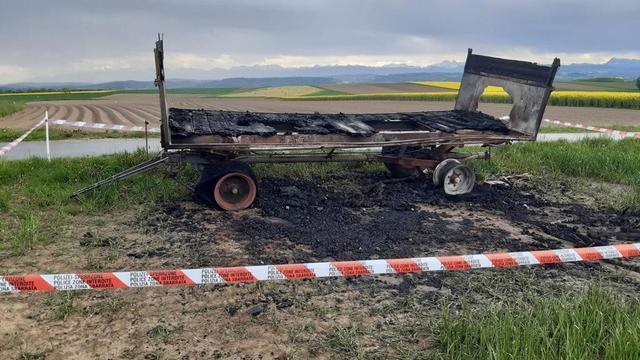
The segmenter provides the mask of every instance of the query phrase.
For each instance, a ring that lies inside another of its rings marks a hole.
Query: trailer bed
[[[285,146],[300,148],[317,147],[355,147],[375,145],[392,142],[401,142],[438,143],[456,139],[467,142],[478,143],[523,139],[524,135],[511,130],[500,120],[483,112],[460,110],[421,112],[362,114],[320,114],[244,112],[215,110],[170,108],[169,113],[169,125],[171,133],[171,143],[177,147],[197,145],[210,148],[247,147],[258,148],[267,146],[279,148]]]

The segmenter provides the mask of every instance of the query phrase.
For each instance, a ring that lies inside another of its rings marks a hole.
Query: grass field
[[[304,95],[302,96],[327,96],[342,95],[346,95],[348,94],[340,91],[328,89],[318,89],[318,91]]]
[[[20,111],[24,106],[24,102],[20,101],[14,101],[16,100],[8,101],[0,100],[0,117],[6,116],[18,111]]]
[[[304,85],[302,86],[289,86],[271,87],[261,88],[235,92],[229,94],[219,95],[222,97],[275,97],[279,98],[296,97],[302,97],[323,91],[320,88]]]
[[[527,298],[490,306],[488,310],[479,312],[466,309],[458,313],[446,312],[441,321],[437,337],[444,358],[453,359],[631,359],[640,354],[640,300],[636,298],[626,298],[593,284],[589,289],[579,294],[557,298],[548,296],[532,295]]]
[[[623,90],[632,91],[640,91],[636,85],[636,81],[625,81],[621,79],[607,78],[595,78],[593,79],[577,80],[569,82],[570,83],[582,85],[595,86],[600,87],[606,89]]]
[[[171,88],[167,89],[167,94],[181,94],[204,95],[208,95],[219,96],[224,95],[231,94],[235,92],[244,91],[244,89],[232,88],[180,88],[172,89]],[[115,93],[119,94],[158,94],[158,88],[153,89],[131,90],[120,90]]]
[[[114,90],[61,90],[57,91],[51,90],[53,91],[39,91],[17,92],[0,92],[0,97],[32,96],[53,95],[71,95],[94,94],[99,94],[112,93]]]
[[[74,337],[73,330],[64,326],[80,327],[116,323],[123,317],[126,329],[131,327],[133,313],[142,334],[132,334],[136,339],[160,346],[195,336],[187,326],[163,315],[159,323],[149,319],[155,311],[136,314],[137,309],[148,305],[145,301],[163,301],[158,307],[179,317],[204,317],[216,313],[220,322],[237,330],[228,335],[235,341],[252,337],[269,340],[271,336],[286,331],[291,357],[310,349],[320,349],[331,358],[500,359],[603,359],[634,358],[640,343],[640,303],[633,293],[613,293],[607,287],[616,273],[600,282],[571,278],[575,272],[605,271],[596,266],[561,265],[535,269],[525,268],[443,273],[420,277],[411,275],[389,279],[360,279],[248,284],[240,286],[151,289],[136,291],[83,292],[44,294],[40,297],[14,298],[38,310],[36,320],[43,326],[55,325]],[[115,270],[85,254],[101,254],[112,259],[107,265],[127,263],[139,255],[122,236],[104,237],[100,229],[121,225],[98,219],[117,217],[136,206],[156,215],[152,217],[133,215],[126,225],[146,231],[149,224],[159,229],[143,238],[128,234],[148,254],[155,248],[147,242],[176,225],[161,214],[176,211],[175,203],[189,203],[191,190],[180,184],[193,184],[198,174],[191,168],[153,171],[103,188],[74,202],[67,199],[73,191],[149,158],[145,153],[69,159],[6,161],[0,160],[0,250],[8,263],[29,264],[39,256],[62,257],[69,261],[68,247],[84,254],[75,269],[90,271],[108,271]],[[632,186],[637,190],[640,183],[640,141],[586,140],[574,143],[519,143],[506,148],[495,148],[492,160],[471,162],[482,178],[529,172],[538,182],[557,186],[558,182],[595,181]],[[273,176],[279,178],[336,180],[335,174],[374,173],[385,171],[379,162],[360,165],[329,164],[287,164],[254,166],[258,177]],[[293,305],[276,311],[274,306],[256,318],[230,307],[271,296],[286,296]],[[424,278],[431,279],[428,286],[442,287],[442,298],[424,297],[416,285]],[[219,226],[220,214],[195,210],[207,226]],[[160,244],[170,255],[161,259],[165,267],[173,266],[176,257],[168,242]],[[33,346],[24,346],[21,350],[24,359],[45,350]],[[177,217],[185,232],[193,212],[187,212]],[[626,205],[629,211],[640,211],[640,195]],[[605,190],[598,206],[611,206],[612,197]],[[68,226],[91,223],[68,235]],[[218,228],[197,228],[196,232],[230,230]],[[410,284],[408,292],[402,292],[396,282]],[[171,239],[181,247],[190,248],[193,244]],[[3,310],[13,309],[11,300],[2,303]],[[565,283],[567,277],[578,283],[574,289]],[[253,209],[243,215],[252,223]],[[218,304],[206,295],[225,301]],[[317,325],[324,318],[330,325]],[[562,284],[549,284],[559,278]],[[206,244],[212,241],[205,232]]]
[[[0,248],[10,248],[15,254],[25,254],[37,241],[49,241],[55,237],[61,225],[71,216],[82,213],[89,214],[112,209],[123,209],[132,204],[141,203],[152,204],[185,196],[186,190],[165,173],[155,172],[149,175],[139,176],[113,186],[103,188],[84,200],[77,203],[70,201],[69,197],[73,191],[148,159],[149,155],[141,151],[133,154],[122,154],[113,156],[91,157],[75,159],[53,159],[50,164],[44,159],[34,159],[22,161],[10,161],[0,160],[0,240]],[[180,173],[179,177],[191,175],[188,171]]]
[[[550,126],[544,126],[540,127],[539,132],[542,133],[581,133],[590,132],[589,130],[571,127],[565,126],[555,125]],[[640,132],[640,126],[611,124],[609,125],[598,126],[602,128],[607,128],[616,130],[632,132]]]
[[[605,139],[586,139],[576,142],[559,141],[543,143],[538,142],[522,143],[511,146],[495,148],[491,161],[475,161],[469,163],[481,177],[496,175],[504,175],[516,173],[529,173],[534,174],[542,180],[549,179],[581,179],[588,182],[595,181],[625,185],[629,187],[624,193],[610,198],[607,194],[606,186],[602,189],[601,200],[617,210],[631,209],[635,211],[640,211],[640,142],[635,139],[626,139],[617,141]]]
[[[538,142],[520,143],[512,146],[495,148],[494,157],[489,161],[471,162],[481,174],[521,173],[526,172],[534,173],[542,177],[551,177],[558,178],[567,177],[593,179],[608,182],[640,186],[640,142],[634,139],[626,139],[617,141],[605,139],[586,139],[576,142],[558,141],[542,143]]]
[[[62,91],[46,92],[22,93],[4,93],[0,94],[0,101],[10,101],[22,102],[43,101],[66,100],[83,100],[96,98],[114,94],[116,91],[108,90],[98,90],[94,91],[72,91],[66,92]]]

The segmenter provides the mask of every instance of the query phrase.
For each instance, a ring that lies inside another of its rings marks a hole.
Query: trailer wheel
[[[469,193],[473,190],[476,178],[474,173],[467,165],[457,165],[449,170],[444,177],[443,185],[445,193],[449,195],[461,195]]]
[[[433,176],[432,180],[435,187],[441,186],[444,182],[444,179],[447,174],[452,168],[461,164],[458,160],[454,159],[445,159],[437,165],[433,172]]]
[[[210,166],[203,171],[200,182],[196,189],[197,195],[205,201],[208,205],[229,211],[233,211],[245,209],[251,206],[255,200],[257,195],[257,182],[255,176],[248,165],[244,163],[232,161],[216,166]]]

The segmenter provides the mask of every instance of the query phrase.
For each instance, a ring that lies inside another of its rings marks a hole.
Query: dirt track
[[[346,174],[336,174],[322,180],[288,180],[272,177],[260,177],[261,196],[255,208],[235,213],[213,211],[190,199],[149,209],[140,208],[108,213],[98,218],[79,216],[55,243],[39,245],[27,258],[0,256],[0,267],[11,273],[58,272],[216,266],[456,254],[490,251],[536,249],[607,244],[625,240],[634,234],[640,224],[640,216],[595,208],[584,202],[566,186],[550,186],[550,190],[525,185],[512,190],[480,186],[474,195],[451,199],[424,180],[385,184],[386,174],[356,167]],[[331,280],[221,286],[82,292],[70,294],[25,294],[0,297],[0,352],[16,358],[23,354],[45,354],[47,359],[80,358],[221,358],[244,359],[325,358],[336,359],[406,357],[432,349],[432,323],[441,317],[439,303],[446,299],[466,300],[467,305],[481,308],[534,291],[565,293],[580,290],[588,280],[604,278],[622,294],[635,294],[640,288],[637,278],[621,275],[639,270],[637,260],[602,263],[582,263],[541,267]]]
[[[153,126],[159,124],[158,96],[152,94],[128,95],[119,94],[93,100],[37,102],[27,104],[24,110],[4,118],[0,118],[0,128],[8,128],[27,129],[41,119],[45,110],[49,111],[50,118],[78,121],[97,122],[131,125],[143,125],[145,120],[150,122]],[[454,102],[399,101],[372,101],[368,100],[356,101],[289,101],[273,99],[222,99],[210,98],[194,95],[170,95],[169,106],[185,108],[197,108],[248,111],[281,112],[320,112],[333,113],[342,112],[349,113],[405,112],[431,110],[451,110]],[[545,116],[550,119],[585,123],[592,125],[640,125],[640,110],[548,106]],[[480,110],[495,116],[503,116],[508,114],[510,108],[509,104],[492,104],[484,103],[480,105]]]

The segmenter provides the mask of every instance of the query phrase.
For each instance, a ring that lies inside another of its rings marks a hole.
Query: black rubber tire
[[[249,176],[257,184],[257,180],[250,166],[244,162],[236,161],[229,161],[215,164],[205,167],[201,173],[200,179],[195,188],[195,194],[207,205],[212,208],[223,210],[216,202],[213,195],[213,189],[220,178],[229,173],[240,172]]]
[[[404,167],[397,164],[388,163],[384,163],[385,166],[394,178],[417,177],[423,175],[423,168],[419,167],[415,167],[411,168]],[[386,155],[391,156],[397,155],[401,152],[402,146],[386,146],[382,148],[382,155]],[[405,152],[412,152],[420,149],[420,147],[412,146],[407,146]]]

